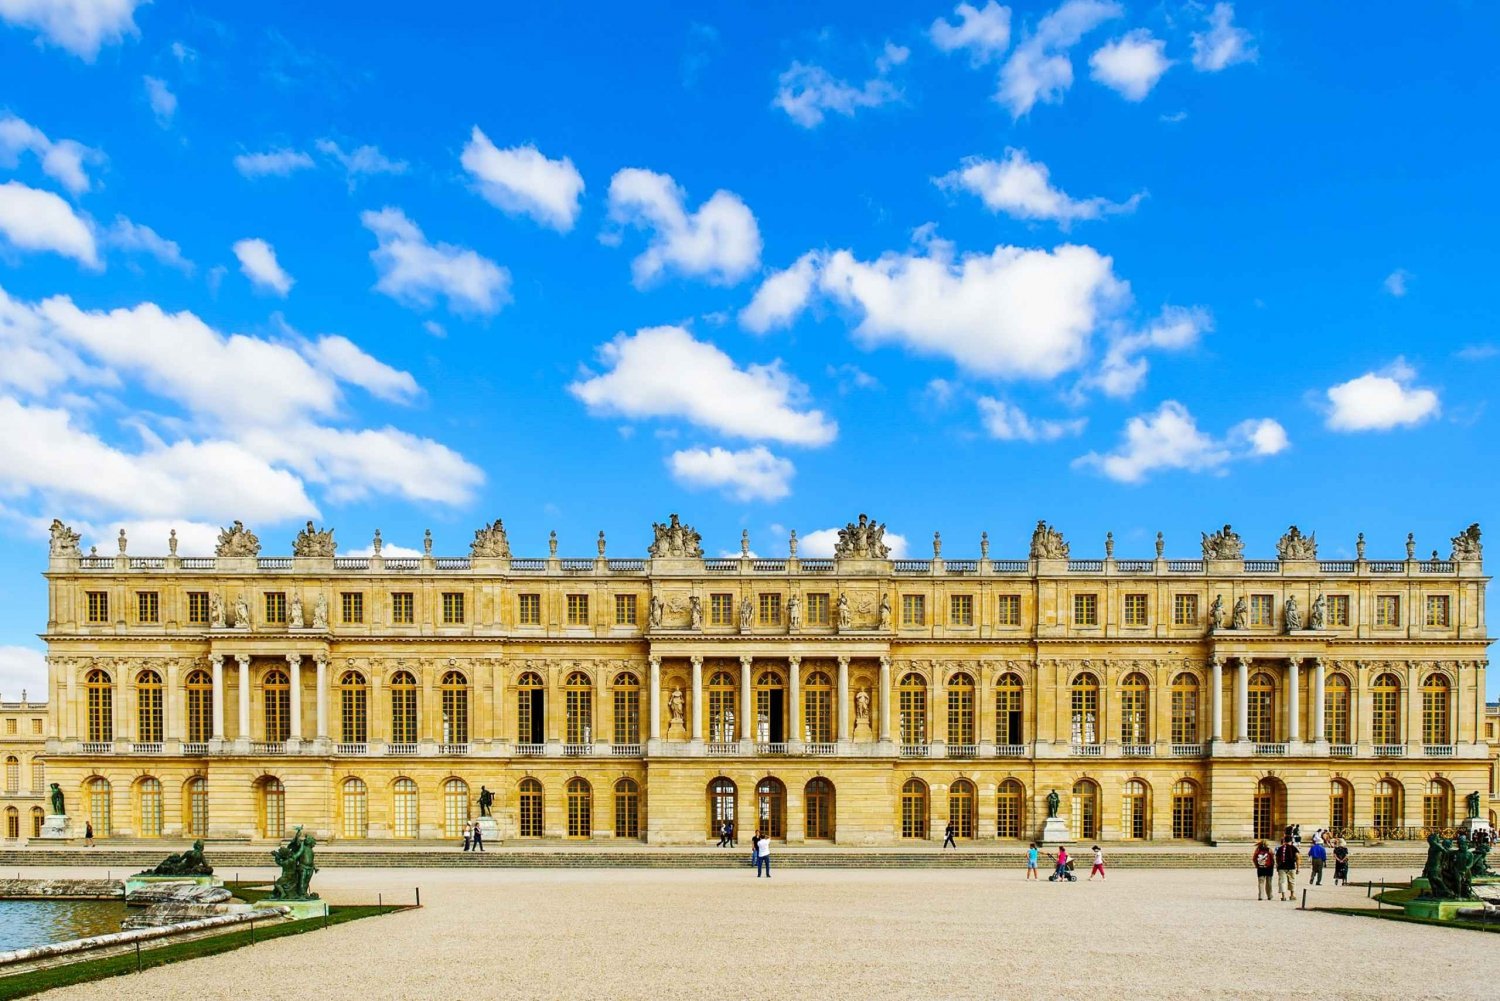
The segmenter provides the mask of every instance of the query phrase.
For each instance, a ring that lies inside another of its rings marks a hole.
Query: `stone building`
[[[10,842],[39,836],[46,808],[45,802],[48,779],[44,756],[49,714],[47,704],[31,702],[23,690],[20,700],[0,700],[0,757],[4,764],[3,784],[0,788],[0,837]]]
[[[951,819],[961,838],[1028,840],[1039,833],[1053,789],[1077,839],[1244,841],[1295,823],[1413,836],[1416,828],[1454,826],[1471,791],[1491,788],[1486,740],[1484,578],[1477,525],[1456,536],[1449,558],[1418,559],[1409,537],[1404,560],[1366,560],[1318,560],[1315,537],[1289,529],[1272,559],[1249,559],[1232,528],[1203,535],[1200,559],[1166,559],[1159,534],[1154,559],[1116,559],[1108,538],[1103,559],[1074,559],[1060,532],[1039,522],[1026,559],[952,558],[934,535],[932,559],[891,559],[881,525],[862,516],[842,530],[834,558],[799,558],[794,534],[784,557],[705,558],[699,535],[675,516],[656,526],[646,558],[608,559],[602,532],[592,558],[558,558],[513,558],[501,522],[479,529],[465,557],[413,557],[362,557],[337,557],[332,532],[305,528],[286,557],[262,557],[257,537],[238,523],[222,532],[215,557],[135,556],[80,554],[77,535],[55,522],[48,573],[49,777],[63,785],[76,828],[90,817],[98,836],[276,837],[297,823],[325,839],[452,838],[475,812],[481,785],[495,791],[495,816],[505,838],[628,838],[663,844],[704,844],[723,820],[779,838],[861,845],[938,838]]]

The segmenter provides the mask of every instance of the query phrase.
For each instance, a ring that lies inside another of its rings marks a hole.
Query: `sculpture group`
[[[204,842],[198,838],[190,849],[181,853],[170,855],[155,867],[138,874],[145,876],[208,876],[214,873],[213,867],[207,863],[204,854]]]
[[[281,874],[274,883],[271,900],[317,900],[319,895],[310,892],[310,882],[317,869],[314,860],[315,837],[308,835],[304,836],[302,826],[298,824],[288,845],[278,847],[272,851],[272,857],[281,870]]]
[[[1490,846],[1487,840],[1471,841],[1465,838],[1447,839],[1434,832],[1428,836],[1428,851],[1422,875],[1428,885],[1420,894],[1421,898],[1441,900],[1465,900],[1474,898],[1473,885],[1475,877],[1496,875],[1489,869],[1487,862]]]

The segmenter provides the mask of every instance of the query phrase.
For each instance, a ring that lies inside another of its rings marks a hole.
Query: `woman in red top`
[[[1257,844],[1253,852],[1252,859],[1257,875],[1257,899],[1270,900],[1273,886],[1275,857],[1265,841],[1261,840]]]

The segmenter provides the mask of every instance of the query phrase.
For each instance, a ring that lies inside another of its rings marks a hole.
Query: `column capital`
[[[1301,658],[1294,654],[1289,654],[1287,658],[1289,666],[1294,669],[1297,669],[1300,665]]]
[[[239,666],[243,669],[247,668],[251,659],[250,654],[235,654],[234,657]]]
[[[212,667],[217,668],[222,668],[224,661],[224,656],[221,654],[212,654],[209,659]]]
[[[695,654],[690,657],[690,663],[693,668],[700,669],[703,663],[704,657],[699,654]]]
[[[794,668],[799,667],[802,659],[803,659],[801,655],[789,655],[787,659],[790,666]]]
[[[329,657],[325,654],[317,654],[314,659],[318,670],[325,670],[329,662]]]
[[[848,666],[851,659],[849,655],[838,655],[837,660],[838,666],[842,669],[847,669]]]
[[[285,658],[289,665],[295,667],[300,667],[302,659],[302,654],[298,653],[285,653]]]
[[[651,669],[655,670],[659,670],[662,660],[662,656],[655,654],[653,654],[648,657],[648,663]]]
[[[889,670],[892,666],[892,658],[887,655],[883,655],[878,658],[881,669]]]
[[[739,657],[740,664],[745,668],[750,668],[753,664],[754,656],[746,654]]]

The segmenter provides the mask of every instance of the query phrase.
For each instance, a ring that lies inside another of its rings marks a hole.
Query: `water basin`
[[[0,951],[8,951],[120,931],[127,909],[122,900],[9,900],[0,902]]]

